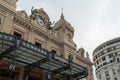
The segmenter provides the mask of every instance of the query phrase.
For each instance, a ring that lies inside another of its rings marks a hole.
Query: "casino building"
[[[74,30],[70,23],[66,21],[63,14],[61,14],[61,16],[59,20],[53,26],[52,24],[49,17],[45,11],[41,8],[42,9],[36,9],[32,8],[31,10],[31,14],[29,17],[28,15],[24,10],[18,11],[16,11],[16,4],[17,0],[0,0],[0,80],[94,80],[93,77],[93,72],[92,67],[93,63],[91,62],[89,58],[89,54],[82,48],[78,49],[77,51],[76,46],[76,45],[73,40],[74,34]]]

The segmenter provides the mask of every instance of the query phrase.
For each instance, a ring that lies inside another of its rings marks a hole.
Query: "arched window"
[[[41,43],[37,42],[35,42],[35,45],[40,48],[41,48]]]
[[[14,36],[18,39],[21,39],[22,38],[22,34],[17,32],[14,32]]]

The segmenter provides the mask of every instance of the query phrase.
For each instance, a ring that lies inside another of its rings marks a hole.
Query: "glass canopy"
[[[68,60],[63,58],[63,57],[60,56],[55,54],[55,53],[50,52],[47,50],[40,48],[33,44],[28,42],[29,41],[22,40],[15,38],[15,36],[8,34],[4,33],[0,33],[0,60],[5,60],[3,59],[12,60],[14,59],[15,61],[16,62],[24,66],[25,66],[24,75],[24,79],[30,72],[31,71],[36,68],[38,69],[42,69],[47,72],[51,72],[52,75],[60,74],[63,75],[70,76],[77,79],[80,79],[88,76],[88,70],[87,68],[75,63],[68,58]]]

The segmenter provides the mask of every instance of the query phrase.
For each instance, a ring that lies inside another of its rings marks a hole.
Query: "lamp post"
[[[9,67],[9,75],[12,75],[13,71],[14,71],[15,67],[16,64],[14,59],[10,62]]]
[[[47,80],[51,80],[52,76],[52,73],[49,71],[48,70],[47,76]]]
[[[9,75],[12,75],[16,65],[15,59],[16,55],[15,50],[16,52],[16,48],[13,52],[14,54],[12,59],[9,63]]]

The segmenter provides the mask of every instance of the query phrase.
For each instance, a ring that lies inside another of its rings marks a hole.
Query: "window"
[[[117,62],[119,63],[120,62],[120,58],[117,58]]]
[[[105,73],[106,78],[108,75],[109,77],[109,72],[107,70]],[[107,80],[109,80],[108,78]]]
[[[102,57],[102,61],[105,61],[107,59],[104,57]]]
[[[56,54],[57,53],[56,50],[52,50],[52,52]]]
[[[116,74],[114,69],[112,70],[113,74]]]
[[[104,55],[105,54],[104,51],[101,51],[101,55]]]
[[[35,45],[40,48],[41,48],[41,43],[35,42]]]
[[[18,33],[19,32],[14,32],[14,36],[18,39],[21,39],[22,38],[22,34]]]
[[[115,62],[112,60],[110,60],[110,63]]]
[[[116,50],[116,47],[113,47],[112,50]]]
[[[99,76],[100,80],[102,79],[101,74],[99,74]]]
[[[109,54],[109,58],[112,58],[113,54]]]
[[[114,78],[114,80],[117,80],[117,78]]]
[[[120,72],[120,65],[118,65],[118,72]]]
[[[103,65],[107,65],[107,62],[104,62]]]
[[[97,62],[97,66],[99,64],[98,60]]]
[[[117,53],[114,54],[117,55]]]
[[[110,48],[107,49],[108,53],[109,52],[113,50]]]
[[[110,76],[109,78],[106,78],[106,80],[110,80]]]

